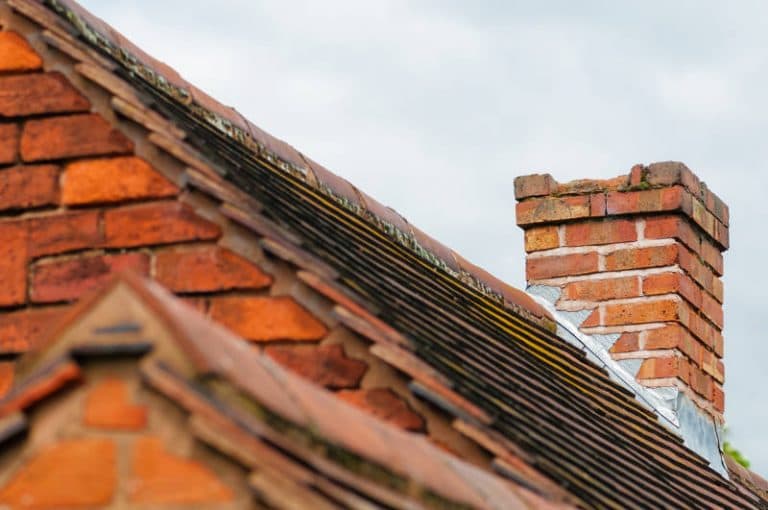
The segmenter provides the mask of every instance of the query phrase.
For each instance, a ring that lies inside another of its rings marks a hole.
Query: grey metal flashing
[[[589,313],[560,311],[554,305],[560,297],[561,291],[559,287],[539,285],[532,285],[527,288],[527,292],[553,316],[557,325],[557,335],[567,342],[585,352],[587,358],[601,368],[605,369],[609,376],[632,393],[637,401],[656,414],[660,423],[683,439],[685,445],[708,461],[711,468],[725,478],[729,478],[722,452],[722,428],[712,418],[701,411],[691,399],[676,387],[649,388],[639,384],[635,378],[641,360],[635,359],[618,361],[613,359],[609,352],[610,347],[618,338],[619,334],[605,335],[591,335],[581,332],[578,327]]]

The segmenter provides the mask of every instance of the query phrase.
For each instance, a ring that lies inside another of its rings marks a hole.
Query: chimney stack
[[[682,163],[665,162],[633,167],[629,175],[607,180],[581,180],[560,184],[547,173],[516,178],[517,224],[525,230],[526,280],[530,291],[545,296],[585,334],[600,335],[611,356],[631,372],[642,385],[655,388],[676,387],[721,424],[724,408],[723,329],[723,263],[722,252],[728,248],[728,207]]]

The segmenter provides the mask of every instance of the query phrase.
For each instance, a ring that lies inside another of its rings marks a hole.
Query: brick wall
[[[77,88],[60,70],[65,70],[60,63],[52,66],[20,33],[0,30],[0,355],[11,356],[36,348],[45,331],[82,295],[106,283],[115,273],[127,270],[155,279],[212,318],[262,349],[278,362],[325,387],[342,392],[344,399],[405,429],[424,432],[426,421],[399,396],[388,390],[362,383],[369,364],[358,357],[350,357],[318,310],[308,310],[291,292],[299,283],[295,271],[249,253],[237,253],[223,242],[229,225],[219,217],[205,216],[192,204],[203,199],[180,186],[155,166],[155,159],[138,157],[141,136],[133,136],[96,104],[103,100],[88,87]],[[13,378],[12,362],[0,361],[0,396]],[[247,247],[259,241],[256,235],[240,244]]]
[[[561,185],[549,175],[529,175],[516,179],[517,223],[525,230],[526,276],[528,284],[555,287],[560,291],[556,307],[576,319],[584,333],[606,335],[615,341],[609,349],[616,360],[636,360],[625,365],[636,371],[637,380],[648,386],[679,386],[701,406],[720,419],[724,408],[723,381],[723,251],[728,248],[728,207],[682,164],[669,162],[634,167],[628,175],[608,180],[581,180]]]

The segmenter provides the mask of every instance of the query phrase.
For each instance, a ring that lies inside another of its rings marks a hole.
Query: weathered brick
[[[669,245],[639,248],[633,248],[621,249],[610,253],[605,256],[605,269],[608,271],[613,271],[637,269],[672,265],[677,262],[678,254],[678,246],[674,244]]]
[[[704,315],[717,326],[721,329],[724,327],[724,317],[722,305],[706,293],[703,293],[702,298],[701,310]]]
[[[699,287],[687,276],[678,272],[663,273],[650,275],[643,278],[643,286],[642,290],[644,295],[658,295],[672,293],[677,293],[683,297],[696,307],[701,306],[702,300],[702,293]]]
[[[423,418],[412,410],[404,400],[389,389],[381,388],[374,389],[346,390],[338,392],[337,396],[343,400],[375,416],[380,419],[405,430],[416,431],[424,430],[425,423]]]
[[[657,212],[679,210],[683,204],[684,191],[682,187],[676,186],[669,188],[655,189],[639,191],[614,191],[607,194],[606,215],[633,214],[647,212]]]
[[[74,88],[62,74],[57,72],[46,73],[0,76],[0,116],[11,117],[49,113],[76,112],[88,111],[90,107],[90,102]]]
[[[105,243],[106,247],[128,247],[165,244],[185,241],[208,240],[217,239],[221,234],[220,228],[215,224],[197,215],[192,208],[185,204],[174,201],[127,206],[109,210],[104,213],[104,221]]]
[[[59,116],[27,121],[23,128],[20,145],[21,156],[24,161],[36,161],[75,157],[80,156],[93,156],[129,153],[133,151],[133,143],[119,131],[115,129],[98,114],[77,114],[68,116]]]
[[[112,440],[107,438],[81,438],[64,440],[40,451],[30,460],[19,468],[0,491],[0,504],[13,508],[84,508],[104,507],[112,502],[117,485],[117,456],[116,447]]]
[[[0,224],[0,306],[9,306],[22,304],[26,301],[27,279],[27,263],[28,259],[27,246],[27,230],[22,222],[5,222]]]
[[[722,384],[724,381],[725,375],[723,362],[711,351],[705,351],[702,356],[702,360],[700,364],[703,371],[709,375],[716,381]]]
[[[90,427],[108,429],[129,430],[133,431],[145,428],[147,423],[147,406],[132,404],[129,400],[129,393],[127,384],[122,379],[110,378],[99,382],[90,389],[86,398],[83,416],[83,421],[85,425]]]
[[[15,363],[11,361],[4,361],[0,363],[0,398],[4,397],[9,391],[13,385],[13,383],[15,376]]]
[[[637,237],[636,226],[634,221],[625,219],[607,219],[605,220],[591,221],[565,225],[565,246],[572,246],[599,245],[636,241]]]
[[[664,358],[648,358],[643,361],[637,373],[637,379],[650,379],[678,377],[679,361],[678,357],[666,357]]]
[[[715,246],[708,236],[699,233],[687,219],[677,216],[659,216],[646,218],[645,237],[649,239],[658,239],[673,238],[677,239],[694,252],[699,254],[706,263],[719,275],[723,275],[723,260],[721,249]]]
[[[590,216],[595,217],[601,217],[606,215],[607,207],[607,203],[606,205],[607,198],[605,193],[596,193],[591,195],[590,196]]]
[[[211,298],[210,303],[210,314],[213,320],[219,322],[243,338],[254,341],[266,341],[289,340],[301,341],[320,340],[327,334],[327,330],[323,323],[318,320],[290,297],[272,297],[228,296]]]
[[[683,163],[672,161],[651,163],[646,169],[645,179],[650,185],[669,186],[676,184],[683,184],[682,173],[686,172],[691,173]]]
[[[583,323],[581,327],[594,327],[602,325],[607,326],[638,324],[657,322],[665,322],[677,320],[680,315],[680,307],[678,301],[666,299],[662,300],[649,300],[618,304],[604,304],[602,324],[600,317],[600,311],[596,309]]]
[[[712,396],[711,400],[715,409],[724,414],[724,408],[725,400],[723,388],[717,384],[712,384]]]
[[[589,196],[566,196],[564,197],[555,197],[535,198],[520,202],[516,205],[517,217],[517,224],[522,226],[541,223],[556,222],[572,219],[582,218],[590,216],[590,205]]]
[[[679,264],[682,269],[705,290],[719,301],[723,302],[722,289],[719,280],[712,270],[701,262],[695,254],[684,248],[679,249]]]
[[[198,505],[223,503],[230,502],[234,497],[232,491],[218,479],[215,473],[205,466],[193,460],[180,457],[167,452],[159,438],[148,436],[137,438],[134,444],[131,459],[130,477],[127,484],[128,500],[132,503],[164,506],[171,505]]]
[[[175,248],[156,252],[155,277],[159,282],[174,292],[211,292],[235,289],[259,289],[270,285],[272,281],[271,277],[261,271],[259,267],[243,257],[231,251],[214,245],[191,248]]]
[[[42,67],[42,60],[25,39],[17,33],[12,31],[2,31],[0,34],[0,72],[14,72],[38,70]]]
[[[640,350],[640,346],[639,341],[640,333],[636,332],[627,332],[622,334],[611,347],[609,351],[611,353],[620,353],[635,352]]]
[[[27,166],[18,166],[0,170],[0,210],[33,208],[57,204],[59,198],[58,185],[58,167],[54,165],[31,165]]]
[[[714,383],[713,379],[700,369],[698,368],[692,368],[691,372],[690,385],[693,390],[704,398],[711,399]]]
[[[598,255],[595,251],[589,253],[530,258],[526,259],[526,277],[528,281],[538,280],[563,276],[573,276],[598,272]]]
[[[613,278],[597,280],[583,280],[570,283],[565,286],[563,295],[568,300],[591,301],[600,301],[633,297],[639,296],[639,279],[636,277],[626,277],[622,278]]]
[[[100,246],[103,241],[99,226],[100,213],[96,211],[85,211],[81,212],[70,212],[33,218],[27,221],[29,232],[29,257],[35,257],[57,254],[83,249]]]
[[[96,255],[60,260],[46,261],[35,265],[33,270],[31,296],[32,301],[40,303],[73,300],[90,290],[106,283],[112,275],[126,270],[130,270],[142,275],[149,275],[149,256],[143,253],[127,253],[112,255]]]
[[[671,324],[660,328],[656,328],[648,330],[643,333],[642,347],[646,350],[671,349],[680,347],[686,334],[683,328],[675,324]]]
[[[722,336],[720,329],[711,322],[700,315],[700,311],[691,307],[684,303],[680,310],[680,322],[697,338],[708,348],[713,349],[716,343]]]
[[[525,250],[529,252],[545,250],[555,248],[559,246],[559,241],[558,226],[542,226],[528,229],[525,232]]]
[[[629,185],[633,187],[640,185],[643,180],[644,175],[645,171],[645,167],[641,164],[636,164],[631,168],[629,176]]]
[[[368,367],[364,361],[347,357],[341,344],[315,346],[311,345],[283,346],[268,346],[264,352],[282,365],[305,378],[321,386],[331,389],[342,389],[357,388]]]
[[[141,199],[163,198],[177,195],[179,188],[169,181],[146,162],[138,157],[127,156],[121,157],[89,159],[77,161],[66,166],[62,181],[62,202],[68,205],[79,205],[99,203],[111,203]]]
[[[533,175],[522,176],[515,178],[514,183],[515,197],[519,200],[524,198],[548,195],[556,191],[558,184],[550,174],[531,174]]]
[[[16,124],[1,123],[0,126],[0,164],[7,164],[16,162],[17,158],[20,135],[20,130]]]
[[[21,353],[38,346],[43,337],[54,323],[65,313],[68,307],[60,307],[33,308],[0,314],[0,353]]]

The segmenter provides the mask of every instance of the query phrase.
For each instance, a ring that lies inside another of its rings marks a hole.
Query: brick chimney
[[[728,207],[682,163],[667,162],[633,166],[629,175],[607,180],[581,180],[560,184],[547,173],[516,178],[517,224],[525,230],[526,276],[529,291],[545,296],[584,333],[597,336],[617,361],[633,374],[643,386],[658,388],[676,387],[721,424],[724,407],[723,380],[723,317],[722,252],[728,248]]]

